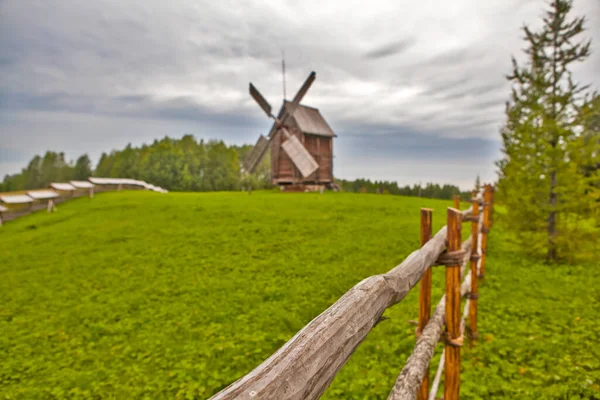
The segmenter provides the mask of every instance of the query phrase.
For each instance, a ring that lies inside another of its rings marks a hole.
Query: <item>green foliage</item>
[[[470,200],[471,196],[471,192],[461,192],[458,186],[446,184],[442,185],[434,183],[428,183],[424,185],[418,185],[399,187],[397,182],[393,181],[372,181],[368,179],[358,179],[351,181],[350,180],[336,179],[342,190],[346,192],[365,193],[382,193],[407,196],[412,196],[436,199],[444,199],[448,200],[452,199],[455,194],[460,194],[462,199],[466,201]]]
[[[197,142],[192,135],[186,135],[179,139],[173,139],[166,137],[160,140],[156,140],[151,144],[133,148],[130,143],[122,150],[102,154],[94,172],[95,176],[106,177],[140,179],[173,191],[227,191],[244,189],[250,186],[254,189],[264,189],[271,188],[270,169],[270,158],[266,155],[252,175],[243,175],[240,170],[241,162],[250,149],[251,145],[235,146],[228,146],[221,141]],[[87,155],[80,156],[74,166],[65,161],[63,153],[47,152],[44,157],[35,156],[26,168],[21,173],[6,177],[0,187],[0,191],[13,191],[46,187],[52,182],[68,181],[72,179],[84,180],[92,175],[91,162]]]
[[[360,195],[347,193],[305,194],[257,192],[253,193],[170,193],[134,192],[99,193],[94,199],[80,198],[64,203],[56,214],[36,213],[6,224],[0,231],[0,383],[2,397],[14,399],[205,399],[250,371],[364,277],[390,270],[419,246],[419,207],[434,208],[434,230],[444,225],[444,211],[452,202],[395,196]],[[600,398],[600,352],[594,344],[600,342],[600,270],[591,266],[557,266],[550,271],[506,243],[510,233],[504,232],[505,217],[498,209],[490,238],[486,278],[481,287],[479,330],[482,340],[473,350],[463,347],[462,397],[466,399],[496,398],[517,399]],[[414,345],[414,327],[406,323],[418,314],[418,292],[415,288],[406,299],[384,314],[390,318],[377,325],[328,389],[324,399],[385,399]],[[444,279],[443,268],[434,268],[433,301],[441,298]]]
[[[481,176],[477,175],[474,187],[477,192],[482,188],[480,177]]]
[[[26,168],[22,169],[21,173],[5,176],[4,180],[0,185],[0,191],[15,191],[29,189],[34,189],[47,187],[51,182],[64,182],[73,179],[84,179],[90,176],[90,164],[88,156],[84,155],[79,158],[74,166],[70,163],[66,161],[64,153],[60,152],[47,151],[43,157],[36,155],[29,163]]]
[[[179,139],[173,139],[166,137],[160,140],[156,140],[150,145],[144,145],[138,148],[128,145],[124,150],[114,151],[109,154],[102,154],[95,172],[95,176],[118,177],[124,177],[143,180],[165,188],[171,191],[223,191],[240,190],[250,182],[254,189],[263,189],[271,187],[270,178],[270,164],[267,156],[261,163],[257,171],[248,177],[241,174],[240,163],[252,146],[227,146],[223,141],[196,141],[192,135],[186,135]]]
[[[92,174],[91,162],[87,154],[85,154],[77,159],[74,168],[73,174],[72,176],[74,180],[87,180]]]
[[[583,33],[585,18],[567,19],[573,2],[566,0],[553,0],[545,16],[543,26],[537,33],[524,26],[527,60],[523,67],[513,57],[513,72],[508,78],[513,84],[512,97],[506,108],[507,121],[502,133],[504,158],[496,164],[500,167],[499,198],[508,206],[511,226],[519,233],[521,242],[534,254],[546,254],[549,261],[554,261],[559,257],[572,261],[576,259],[578,243],[592,239],[598,234],[582,228],[582,224],[596,217],[594,211],[598,203],[598,170],[590,169],[598,152],[598,135],[591,139],[585,132],[586,121],[587,97],[582,97],[581,92],[585,89],[573,81],[570,69],[573,63],[583,61],[589,54],[590,42],[578,42],[578,35]]]

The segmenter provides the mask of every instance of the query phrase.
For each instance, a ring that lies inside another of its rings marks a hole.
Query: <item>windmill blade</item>
[[[272,112],[272,107],[254,86],[251,82],[249,88],[250,95],[252,96],[261,108],[267,115],[268,116],[272,118],[273,117]]]
[[[316,78],[316,72],[312,71],[299,90],[295,96],[291,103],[288,103],[287,108],[287,115],[283,118],[282,123],[295,112],[304,96],[305,96],[310,87]]]
[[[254,172],[254,171],[264,156],[268,147],[270,141],[265,136],[261,135],[258,140],[256,144],[248,154],[244,160],[244,168],[246,172],[250,173]]]
[[[299,90],[294,98],[292,102],[296,104],[299,104],[302,99],[305,95],[316,78],[316,72],[312,71]]]
[[[287,140],[282,145],[283,149],[298,169],[304,178],[308,177],[318,169],[318,164],[306,149],[296,136],[289,136]]]

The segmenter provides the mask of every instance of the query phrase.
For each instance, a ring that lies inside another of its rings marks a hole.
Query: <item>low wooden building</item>
[[[85,195],[89,195],[90,199],[94,197],[94,184],[90,182],[86,181],[70,181],[70,183],[74,188],[75,186],[75,196],[77,197]]]
[[[123,178],[111,178],[93,177],[88,178],[88,181],[95,185],[95,191],[99,192],[108,191],[133,190],[143,190],[147,188],[146,182],[138,180]]]
[[[2,205],[0,205],[0,226],[2,226],[3,225],[4,215],[8,210],[8,208]]]
[[[36,190],[27,192],[26,194],[34,200],[32,207],[34,212],[40,209],[46,208],[48,212],[54,211],[56,210],[55,203],[56,199],[59,197],[59,193],[53,190]]]
[[[32,212],[33,208],[33,204],[34,200],[30,197],[25,194],[2,194],[0,197],[0,202],[3,207],[2,216],[3,221],[8,221],[20,216],[28,214]]]
[[[51,183],[50,186],[53,189],[58,193],[59,197],[56,201],[61,202],[65,200],[66,199],[71,198],[74,196],[76,189],[74,186],[69,183]]]

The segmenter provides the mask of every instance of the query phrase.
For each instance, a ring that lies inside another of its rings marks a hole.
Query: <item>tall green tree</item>
[[[73,172],[73,180],[87,180],[92,174],[91,162],[88,155],[84,154],[78,158],[75,164]]]
[[[587,217],[592,204],[587,192],[589,187],[579,167],[589,162],[590,153],[585,150],[586,143],[581,135],[582,125],[580,109],[588,102],[583,93],[587,88],[573,81],[571,69],[573,64],[584,61],[590,55],[590,41],[580,41],[579,36],[584,31],[585,17],[568,18],[573,4],[571,0],[552,0],[543,18],[543,27],[534,33],[528,26],[522,27],[526,44],[526,63],[520,63],[513,57],[513,71],[507,78],[512,84],[512,96],[506,107],[506,123],[501,132],[503,143],[504,158],[497,163],[499,170],[499,192],[509,211],[510,225],[520,233],[525,244],[531,248],[544,253],[549,261],[556,261],[563,250],[566,258],[572,253],[572,242],[580,220]]]

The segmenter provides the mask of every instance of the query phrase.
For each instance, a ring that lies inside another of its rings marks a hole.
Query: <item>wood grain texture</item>
[[[461,296],[460,290],[461,286],[460,275],[461,265],[455,265],[451,266],[446,266],[446,303],[445,307],[446,333],[448,341],[455,341],[461,337],[460,326],[461,314],[460,310]],[[444,400],[459,400],[460,376],[460,347],[447,343],[445,348]],[[448,252],[453,252],[461,249],[462,214],[459,209],[448,208],[448,221],[447,225],[448,229]]]
[[[471,337],[471,346],[478,337],[477,326],[477,308],[478,286],[478,259],[474,259],[470,261],[471,284],[470,288],[471,298],[469,312],[469,325]],[[472,222],[471,227],[472,253],[477,254],[478,247],[479,227],[479,203],[476,198],[477,192],[473,189],[472,196],[472,210],[473,208],[472,216],[478,218]]]
[[[420,398],[421,394],[421,383],[427,375],[429,368],[429,364],[442,334],[445,318],[446,295],[444,295],[436,307],[433,315],[420,336],[414,349],[401,372],[397,378],[393,388],[388,397],[388,400],[399,400]],[[462,248],[468,253],[462,266],[466,266],[468,262],[468,256],[471,250],[471,240],[467,240],[462,244]],[[460,289],[462,295],[466,294],[468,289],[467,285]],[[423,400],[428,399],[426,395]]]
[[[420,280],[419,291],[419,306],[418,337],[423,332],[430,318],[431,310],[431,294],[432,272],[430,267],[425,272]],[[431,239],[432,233],[432,209],[421,208],[420,213],[420,234],[421,246],[423,246]],[[428,398],[429,378],[429,370],[427,366],[426,368],[417,398],[420,400],[424,400]]]
[[[433,264],[445,247],[446,235],[445,226],[424,246],[409,255],[406,260],[386,274],[373,276],[362,281],[352,288],[330,307],[310,322],[291,339],[266,360],[252,371],[212,397],[213,400],[222,399],[318,399],[330,384],[340,369],[378,321],[385,310],[392,305],[400,302],[417,283],[427,268]]]
[[[453,199],[454,207],[455,209],[460,210],[460,195],[453,195]]]
[[[491,186],[486,184],[484,188],[483,199],[483,216],[482,221],[483,229],[490,229],[489,220],[491,197]],[[485,270],[487,247],[487,242],[488,234],[484,231],[481,236],[481,256],[479,270],[479,278],[484,279],[485,274]]]
[[[424,395],[421,389],[423,383],[428,375],[430,362],[434,354],[435,348],[440,339],[443,330],[445,315],[446,297],[444,295],[436,307],[432,317],[420,336],[414,349],[401,372],[397,378],[394,386],[388,397],[388,400],[422,399],[427,400],[429,387],[427,385],[427,391]]]

